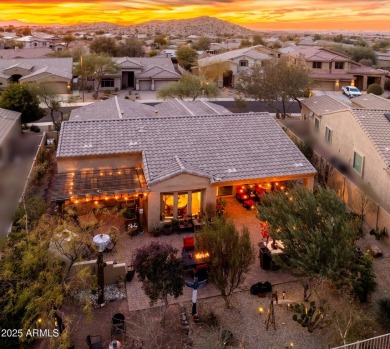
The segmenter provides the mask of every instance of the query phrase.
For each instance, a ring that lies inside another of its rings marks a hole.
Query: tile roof
[[[171,99],[164,102],[158,104],[154,107],[158,112],[159,115],[172,116],[198,115],[228,114],[232,113],[225,108],[219,105],[212,103],[200,100],[196,101],[183,101],[176,99]]]
[[[216,63],[223,62],[237,58],[241,56],[248,56],[254,59],[269,59],[271,55],[258,51],[263,45],[258,45],[256,46],[243,48],[235,50],[229,51],[219,54],[204,58],[198,60],[198,64],[200,67],[205,66]]]
[[[159,66],[160,67],[174,72],[175,70],[171,58],[163,57],[118,57],[112,59],[119,65],[125,67],[129,66],[143,68],[145,71],[155,66]]]
[[[355,80],[356,78],[352,75],[345,73],[335,73],[321,72],[311,71],[310,74],[311,77],[315,79],[328,80]]]
[[[69,120],[72,121],[97,120],[124,119],[148,117],[152,117],[156,115],[155,108],[147,105],[115,96],[103,101],[98,101],[86,106],[80,107],[72,110],[70,116]]]
[[[371,109],[378,109],[389,110],[390,108],[390,100],[373,94],[365,94],[358,97],[351,99],[352,104],[360,108]]]
[[[347,61],[351,61],[349,57],[318,46],[313,46],[315,47],[301,48],[288,54],[291,56],[296,57],[303,56],[306,61],[319,61],[323,62],[338,61],[343,62]]]
[[[309,109],[319,116],[326,114],[332,113],[349,109],[349,107],[341,102],[327,95],[323,95],[319,96],[314,96],[303,100],[300,102]]]
[[[154,66],[148,68],[135,76],[138,79],[147,78],[151,78],[158,79],[156,78],[165,79],[171,78],[175,79],[180,79],[181,75],[173,70],[169,70],[169,69],[158,66]]]
[[[390,108],[387,110],[361,109],[352,109],[352,114],[362,129],[367,135],[380,155],[383,159],[386,164],[388,172],[390,169],[390,120],[384,114],[390,114]]]
[[[221,114],[229,114],[230,111],[219,105],[204,101],[183,101],[175,99],[171,99],[158,104],[154,106],[151,106],[134,101],[128,100],[115,96],[103,101],[98,101],[86,106],[80,107],[72,110],[69,119],[71,121],[100,120],[121,119],[130,119],[155,117],[157,115],[164,116],[206,115]]]
[[[14,125],[19,120],[21,113],[1,108],[0,109],[0,145],[6,137],[8,133]]]
[[[349,73],[354,74],[374,74],[385,75],[386,73],[385,71],[378,69],[373,68],[359,63],[355,63],[355,61],[351,66],[351,67],[348,71]]]
[[[57,152],[59,158],[130,153],[142,153],[144,164],[144,171],[147,182],[151,183],[178,170],[172,159],[177,156],[187,171],[199,172],[212,176],[212,182],[253,179],[308,174],[312,174],[316,171],[286,134],[268,113],[249,113],[245,114],[230,114],[218,115],[146,118],[114,120],[100,120],[63,122]]]
[[[35,58],[31,59],[17,58],[12,59],[0,59],[0,73],[4,74],[4,72],[11,67],[16,66],[29,70],[32,69],[31,73],[34,74],[34,72],[44,69],[49,73],[54,75],[59,76],[70,79],[72,78],[73,60],[72,58]],[[26,75],[22,77],[25,78],[30,75]]]

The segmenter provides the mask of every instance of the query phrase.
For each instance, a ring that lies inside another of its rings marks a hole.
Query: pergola
[[[78,203],[84,202],[116,199],[117,200],[127,200],[131,194],[147,192],[148,191],[144,175],[142,169],[134,168],[121,168],[119,169],[89,170],[59,173],[56,176],[53,190],[52,201],[59,202],[69,200]]]

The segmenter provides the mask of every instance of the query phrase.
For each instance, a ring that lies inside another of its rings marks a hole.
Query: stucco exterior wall
[[[86,170],[95,170],[115,168],[121,168],[142,167],[142,157],[140,152],[135,154],[112,155],[102,156],[96,156],[72,158],[57,158],[58,173]]]
[[[210,182],[209,178],[186,174],[182,174],[156,184],[149,187],[150,191],[147,201],[147,219],[148,227],[151,227],[155,223],[160,222],[161,198],[161,194],[163,193],[182,192],[200,190],[204,190],[203,204],[204,206],[208,203],[216,204],[216,187],[210,187]]]
[[[370,140],[357,123],[350,111],[346,111],[323,116],[321,121],[318,135],[321,143],[325,144],[325,127],[332,129],[332,139],[331,144],[327,146],[331,152],[343,160],[349,167],[351,172],[358,176],[358,172],[353,169],[353,162],[354,150],[364,157],[363,173],[360,179],[369,186],[368,190],[372,192],[373,199],[390,212],[390,175],[384,170],[385,164],[383,160],[378,153]]]

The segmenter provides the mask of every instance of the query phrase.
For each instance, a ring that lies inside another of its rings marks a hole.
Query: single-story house
[[[70,92],[71,88],[73,58],[40,58],[30,59],[16,58],[14,59],[0,59],[0,90],[6,88],[11,83],[37,83],[44,82],[52,85],[56,92],[60,94],[65,94]]]
[[[21,135],[21,123],[20,121],[21,113],[1,108],[0,109],[0,168],[6,164],[11,160],[12,152],[12,147],[14,143]]]
[[[378,84],[383,88],[387,72],[377,69],[352,61],[349,57],[322,47],[315,46],[313,47],[303,48],[295,50],[287,54],[292,63],[296,63],[300,58],[304,59],[314,81],[313,89],[335,91],[339,91],[344,86],[353,85],[364,91],[370,85],[374,83]]]
[[[229,51],[219,54],[199,59],[197,67],[193,68],[193,72],[200,75],[202,74],[202,70],[218,65],[223,64],[224,71],[219,72],[218,78],[216,81],[218,87],[230,86],[234,86],[234,81],[241,72],[245,71],[255,65],[261,65],[272,57],[278,57],[279,53],[262,45],[258,45],[256,46],[250,47]]]
[[[380,97],[369,94],[358,97],[355,106],[349,107],[338,101],[328,96],[318,96],[309,98],[302,101],[302,111],[306,116],[311,128],[317,136],[317,139],[329,155],[337,158],[339,163],[342,163],[351,177],[370,188],[367,194],[379,203],[386,210],[390,213],[390,102]]]
[[[118,65],[120,70],[119,73],[115,74],[106,75],[101,82],[101,90],[111,90],[132,88],[136,90],[147,91],[151,91],[158,90],[169,82],[178,81],[181,76],[176,70],[170,58],[164,57],[118,57],[113,59]]]
[[[206,206],[215,205],[218,196],[234,195],[238,185],[256,185],[270,188],[272,182],[298,180],[312,190],[316,171],[274,119],[267,113],[249,113],[245,114],[219,113],[204,115],[161,116],[130,118],[121,118],[120,110],[116,110],[117,117],[106,120],[100,119],[63,122],[61,129],[57,152],[58,171],[52,198],[59,205],[112,203],[121,205],[130,201],[137,202],[141,218],[149,228],[167,218],[176,218],[198,214],[202,211],[206,212]],[[187,107],[195,115],[197,108],[210,107],[199,104],[190,106],[184,104],[176,107]]]
[[[122,119],[129,119],[146,118],[162,116],[172,116],[199,115],[229,114],[231,112],[220,105],[201,100],[193,101],[184,101],[177,99],[171,99],[152,106],[128,100],[115,96],[103,101],[98,101],[87,106],[77,108],[72,110],[69,119],[71,121]]]

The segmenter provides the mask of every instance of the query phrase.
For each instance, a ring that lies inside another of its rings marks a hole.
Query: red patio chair
[[[186,237],[184,238],[183,239],[183,250],[186,251],[190,251],[195,249],[195,245],[194,238],[192,237]]]

